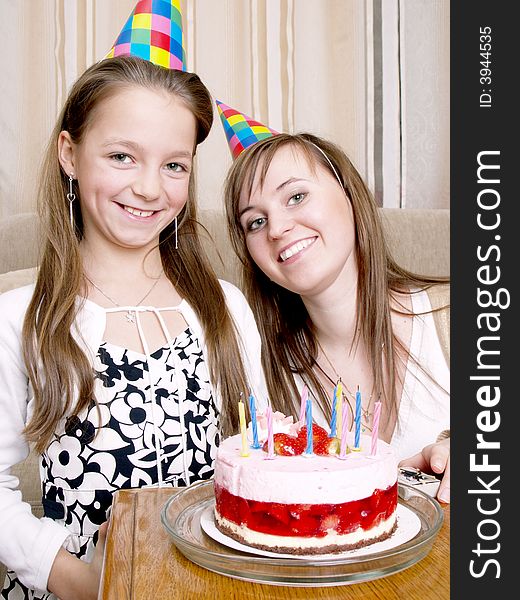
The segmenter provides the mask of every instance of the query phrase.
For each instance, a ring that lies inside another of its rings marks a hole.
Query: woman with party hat
[[[146,486],[182,486],[211,477],[219,436],[237,430],[239,396],[253,393],[260,404],[263,399],[259,336],[250,310],[238,288],[216,279],[198,239],[193,169],[196,149],[209,133],[213,114],[210,94],[197,75],[184,71],[178,1],[139,2],[107,58],[89,68],[73,85],[50,140],[43,167],[39,198],[45,242],[36,284],[0,295],[0,561],[9,567],[2,598],[97,598],[106,522],[113,494],[119,488]],[[40,454],[44,519],[36,519],[20,495],[11,467],[26,457],[31,446]]]
[[[304,383],[312,390],[322,426],[331,422],[338,396],[346,399],[351,406],[351,424],[355,413],[363,430],[371,430],[376,401],[382,401],[379,435],[392,444],[404,464],[443,476],[437,497],[449,502],[449,425],[450,421],[449,370],[449,290],[446,279],[416,274],[399,267],[388,252],[376,204],[357,170],[339,147],[312,134],[280,134],[221,102],[216,102],[234,161],[227,178],[224,191],[228,223],[233,246],[242,264],[243,289],[255,316],[265,348],[262,358],[271,402],[274,408],[298,418],[299,398]],[[363,398],[358,408],[356,396]]]

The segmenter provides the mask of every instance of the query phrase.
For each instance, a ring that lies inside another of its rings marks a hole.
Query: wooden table
[[[269,600],[310,599],[395,600],[448,600],[450,595],[450,582],[449,505],[443,505],[445,520],[429,554],[419,562],[404,570],[386,577],[367,582],[331,587],[290,587],[251,583],[216,574],[193,563],[178,551],[160,520],[161,508],[174,491],[170,488],[155,489],[121,490],[115,494],[107,540],[99,600],[194,599],[234,599]]]

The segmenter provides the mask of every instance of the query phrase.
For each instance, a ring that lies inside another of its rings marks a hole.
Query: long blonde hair
[[[35,399],[33,415],[25,430],[26,437],[40,451],[44,450],[62,418],[72,412],[77,413],[94,402],[94,374],[92,365],[71,334],[71,329],[81,307],[77,297],[85,293],[82,263],[79,250],[83,229],[79,202],[75,202],[74,228],[70,226],[67,196],[69,182],[58,161],[58,137],[61,131],[68,131],[74,143],[80,143],[89,127],[99,103],[124,87],[136,86],[165,91],[182,100],[195,117],[197,125],[196,146],[206,138],[212,125],[213,113],[210,93],[196,74],[161,68],[145,60],[133,57],[118,57],[101,61],[92,66],[76,81],[69,94],[50,139],[42,167],[38,203],[44,239],[42,256],[35,289],[25,317],[23,331],[23,353]],[[227,307],[222,289],[199,240],[194,175],[190,178],[187,203],[178,216],[178,250],[175,246],[172,224],[161,233],[159,246],[164,272],[179,293],[190,303],[201,322],[205,334],[211,380],[223,398],[221,422],[222,432],[226,436],[238,427],[237,399],[249,389],[234,324]],[[79,199],[80,189],[75,183],[74,192]]]
[[[339,147],[312,134],[302,133],[293,135],[280,134],[257,143],[240,154],[233,164],[226,179],[224,190],[228,227],[233,247],[242,264],[241,276],[243,289],[255,316],[265,349],[262,358],[270,398],[274,408],[298,418],[299,396],[294,376],[298,373],[314,392],[323,414],[330,419],[331,407],[323,385],[316,374],[318,349],[316,333],[301,297],[270,280],[255,263],[247,250],[244,233],[239,218],[239,202],[242,193],[250,196],[256,175],[262,186],[272,160],[280,148],[289,146],[303,154],[311,167],[319,165],[338,179],[351,203],[353,212],[358,273],[356,332],[353,345],[361,338],[366,345],[374,381],[373,397],[382,399],[388,407],[387,419],[397,411],[398,360],[407,360],[409,353],[393,332],[390,313],[390,296],[392,292],[403,292],[411,288],[426,289],[435,284],[447,282],[445,278],[422,276],[403,269],[393,259],[386,243],[377,207],[369,190],[351,161]]]

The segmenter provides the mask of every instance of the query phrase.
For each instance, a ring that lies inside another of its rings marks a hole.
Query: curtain
[[[188,68],[197,72],[216,98],[281,132],[311,131],[341,145],[369,184],[381,204],[393,206],[445,208],[448,204],[449,174],[448,118],[449,114],[449,0],[204,0],[181,0]],[[1,80],[0,107],[0,217],[34,210],[37,172],[50,132],[71,84],[84,69],[106,54],[134,6],[136,0],[0,0],[0,30],[4,48],[0,58]],[[203,208],[221,208],[222,183],[231,159],[216,110],[213,131],[198,151],[197,172],[200,203]]]

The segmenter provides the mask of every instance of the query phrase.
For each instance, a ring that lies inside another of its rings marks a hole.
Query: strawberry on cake
[[[214,474],[216,527],[226,535],[246,545],[275,552],[301,555],[331,553],[362,547],[389,537],[396,527],[398,460],[389,445],[379,440],[376,454],[371,456],[371,437],[362,435],[359,450],[352,450],[354,436],[346,438],[351,450],[343,459],[339,457],[340,439],[330,437],[326,430],[313,423],[313,454],[306,454],[307,428],[299,426],[280,413],[274,413],[274,442],[275,458],[268,459],[266,435],[259,419],[259,439],[265,443],[261,449],[250,449],[248,458],[241,456],[241,436],[237,435],[224,440],[218,449]]]

